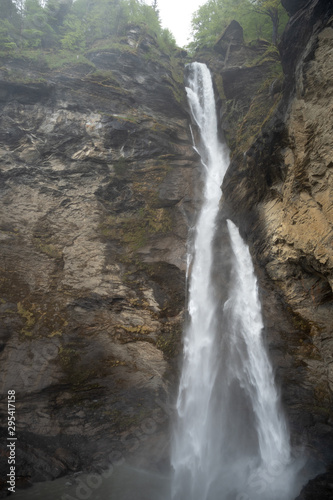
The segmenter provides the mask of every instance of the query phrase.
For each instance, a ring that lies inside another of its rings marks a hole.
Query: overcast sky
[[[169,28],[176,39],[177,44],[181,47],[188,43],[190,35],[192,14],[197,10],[199,6],[204,4],[207,0],[157,0],[158,7],[163,28]],[[153,1],[145,0],[147,4],[152,4]]]

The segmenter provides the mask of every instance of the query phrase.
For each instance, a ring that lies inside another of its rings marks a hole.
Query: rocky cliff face
[[[176,386],[176,362],[184,309],[186,243],[200,197],[193,187],[198,180],[198,160],[192,148],[183,89],[183,61],[163,55],[152,38],[131,27],[121,44],[92,48],[85,63],[53,69],[23,60],[3,60],[0,70],[1,125],[0,129],[1,221],[0,230],[1,412],[7,417],[7,390],[16,389],[18,446],[17,467],[23,477],[41,481],[84,468],[103,468],[123,457],[148,457],[158,468],[167,456],[167,399]],[[245,46],[241,27],[233,22],[217,42],[214,51],[202,51],[195,59],[205,61],[212,70],[221,114],[221,130],[231,147],[231,163],[224,182],[220,218],[234,218],[250,246],[257,270],[265,320],[265,333],[290,423],[293,443],[305,445],[305,452],[325,465],[328,471],[306,487],[299,499],[331,499],[333,450],[332,433],[333,348],[332,169],[332,81],[333,7],[326,0],[283,0],[292,17],[280,45],[283,73],[279,53],[262,40]]]
[[[235,85],[247,87],[246,68],[222,66],[220,70],[224,85],[224,108],[230,112],[230,100],[234,99],[234,108],[245,105],[245,114],[238,114],[232,135],[237,141],[232,144],[232,161],[223,184],[224,200],[221,210],[221,217],[226,214],[236,220],[249,244],[257,267],[266,326],[265,331],[290,423],[293,441],[305,445],[306,453],[322,461],[329,470],[333,459],[333,410],[332,406],[333,374],[333,325],[332,182],[332,155],[333,143],[332,128],[333,8],[331,3],[317,0],[306,2],[284,2],[292,15],[280,45],[280,50],[285,77],[282,88],[278,79],[270,81],[263,75],[264,84],[248,97],[234,93]],[[330,471],[302,491],[301,499],[332,498]],[[236,84],[230,84],[230,76],[233,71]],[[266,108],[258,106],[265,97]]]
[[[17,470],[20,476],[36,481],[58,477],[66,472],[89,467],[105,467],[116,457],[147,448],[155,464],[164,459],[167,440],[161,438],[167,417],[163,410],[174,374],[174,360],[179,349],[184,301],[187,233],[192,221],[196,200],[192,182],[197,175],[197,157],[193,151],[183,93],[183,63],[176,57],[172,60],[160,52],[154,39],[132,26],[121,45],[100,49],[97,44],[89,54],[89,64],[70,65],[54,70],[22,60],[3,60],[0,73],[1,134],[0,138],[1,212],[0,237],[1,265],[0,293],[1,349],[1,412],[7,421],[7,390],[16,390],[17,432]],[[1,439],[1,454],[6,456],[5,439]],[[7,426],[1,434],[7,438]],[[8,473],[6,461],[2,473]]]

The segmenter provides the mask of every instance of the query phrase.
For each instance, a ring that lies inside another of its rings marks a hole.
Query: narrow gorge
[[[0,363],[1,460],[0,498],[7,497],[7,391],[16,391],[16,498],[50,498],[49,485],[61,483],[61,494],[55,491],[53,499],[109,498],[109,487],[118,500],[167,500],[172,450],[171,427],[175,425],[177,396],[182,364],[184,324],[188,324],[188,279],[196,265],[187,261],[203,201],[204,169],[199,153],[199,127],[192,117],[184,86],[193,59],[208,66],[212,76],[218,116],[218,136],[230,148],[230,161],[223,180],[217,177],[216,231],[212,245],[215,322],[221,323],[232,272],[224,263],[233,261],[226,219],[239,228],[241,239],[248,245],[257,280],[262,318],[262,334],[289,434],[293,464],[304,458],[303,487],[296,500],[333,499],[333,311],[332,196],[333,104],[333,4],[325,0],[282,0],[290,18],[277,50],[263,40],[244,43],[242,27],[234,20],[211,49],[201,49],[192,57],[180,49],[166,55],[155,38],[136,24],[129,25],[118,43],[98,40],[80,60],[57,66],[48,53],[38,59],[0,55],[0,206]],[[252,436],[245,436],[249,450],[253,446]],[[229,500],[246,500],[234,494]],[[151,489],[149,494],[143,490],[148,482]]]

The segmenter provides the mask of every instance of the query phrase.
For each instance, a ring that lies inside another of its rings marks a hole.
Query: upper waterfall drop
[[[199,128],[202,143],[198,147],[204,168],[205,183],[202,208],[197,222],[193,253],[194,257],[189,288],[189,301],[188,306],[190,321],[184,340],[184,363],[180,383],[177,405],[178,418],[177,427],[177,436],[174,443],[172,462],[175,472],[173,498],[181,499],[206,500],[209,488],[209,472],[213,466],[208,446],[212,441],[210,420],[211,416],[210,400],[215,381],[215,368],[217,364],[215,342],[217,328],[215,311],[216,305],[211,296],[210,278],[213,260],[212,244],[215,231],[215,224],[221,193],[220,186],[228,164],[228,158],[218,138],[214,94],[209,70],[204,64],[194,63],[189,68],[188,84],[186,91],[193,118]]]
[[[213,87],[209,70],[203,63],[193,63],[188,67],[187,96],[193,119],[199,130],[200,142],[196,147],[201,156],[204,182],[202,207],[198,217],[192,252],[192,266],[189,282],[188,306],[189,320],[184,333],[184,355],[177,402],[177,419],[174,431],[171,462],[174,470],[172,500],[292,500],[297,489],[293,488],[293,469],[289,467],[291,458],[288,430],[280,406],[271,365],[262,340],[263,325],[255,275],[249,251],[232,222],[228,220],[226,232],[229,236],[230,244],[228,265],[231,282],[225,285],[228,290],[228,298],[222,305],[218,305],[214,283],[214,259],[213,246],[223,178],[229,163],[227,150],[219,140]]]

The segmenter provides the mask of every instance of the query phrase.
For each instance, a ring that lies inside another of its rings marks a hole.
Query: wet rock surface
[[[113,460],[110,454],[133,457],[139,450],[147,464],[157,467],[165,460],[168,441],[166,433],[168,414],[165,408],[172,388],[183,320],[187,233],[193,219],[198,198],[192,187],[198,175],[198,159],[193,150],[182,86],[183,63],[159,53],[153,37],[144,37],[132,27],[122,49],[94,50],[88,55],[93,66],[76,65],[53,72],[5,59],[1,69],[0,98],[1,109],[0,138],[1,213],[0,232],[1,271],[0,311],[1,373],[0,381],[2,417],[7,418],[7,390],[16,390],[17,434],[17,469],[22,477],[34,482],[51,479],[76,470],[107,467]],[[14,65],[25,71],[32,83],[12,82],[8,77]],[[159,54],[159,62],[146,55],[152,50]],[[43,82],[34,84],[43,70]],[[1,476],[8,472],[4,461]],[[2,438],[1,453],[6,453]],[[8,436],[4,426],[1,437]]]
[[[305,445],[304,453],[322,462],[327,469],[326,473],[311,481],[298,498],[306,499],[331,498],[333,448],[332,377],[332,302],[333,298],[332,277],[332,187],[331,183],[332,119],[331,112],[332,92],[333,6],[323,1],[302,2],[287,2],[294,14],[289,21],[280,46],[280,50],[285,77],[275,109],[260,125],[261,132],[252,139],[238,137],[230,166],[223,183],[224,201],[221,210],[238,223],[245,238],[248,242],[256,264],[265,321],[265,334],[288,416],[293,443]],[[258,115],[254,121],[248,121],[252,134],[260,119]],[[273,99],[268,93],[266,99]]]

